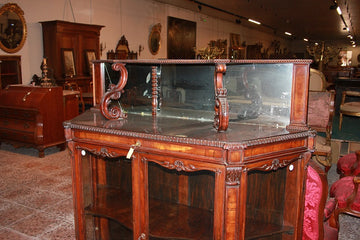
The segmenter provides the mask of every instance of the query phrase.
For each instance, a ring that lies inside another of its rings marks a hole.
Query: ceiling
[[[345,44],[351,46],[351,41],[348,36],[349,32],[345,29],[344,20],[349,29],[357,45],[360,45],[360,0],[258,0],[160,0],[157,1],[173,5],[194,11],[204,15],[208,15],[235,22],[238,19],[239,24],[250,27],[259,29],[261,31],[268,31],[284,38],[298,39],[302,40],[305,38],[310,41],[321,41]],[[342,11],[342,19],[335,9],[331,9],[329,8],[336,3]],[[262,23],[257,25],[248,21],[248,17]],[[285,32],[290,32],[292,36],[285,35]]]

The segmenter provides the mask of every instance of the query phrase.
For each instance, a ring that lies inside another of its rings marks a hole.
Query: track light
[[[342,12],[339,6],[337,6],[336,10],[338,14],[338,15],[342,15]]]
[[[333,1],[333,5],[330,6],[330,10],[335,10],[338,6],[336,1]]]
[[[248,21],[258,25],[262,24],[260,22],[249,18]]]

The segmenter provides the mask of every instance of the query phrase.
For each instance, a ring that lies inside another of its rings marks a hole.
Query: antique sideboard
[[[64,123],[66,140],[71,153],[76,234],[77,239],[287,239],[301,239],[304,206],[304,193],[306,170],[313,149],[315,133],[309,129],[306,122],[309,72],[309,60],[100,60],[94,62],[94,107],[83,114]]]

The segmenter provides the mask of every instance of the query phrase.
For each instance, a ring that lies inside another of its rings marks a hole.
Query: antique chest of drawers
[[[38,149],[40,158],[44,156],[44,149],[51,146],[60,146],[63,150],[65,141],[62,125],[64,115],[63,104],[63,93],[61,87],[50,87],[52,88],[18,85],[10,85],[0,92],[0,142],[8,142],[16,146],[30,146]]]

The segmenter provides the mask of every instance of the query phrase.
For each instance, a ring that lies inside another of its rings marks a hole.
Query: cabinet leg
[[[44,149],[38,149],[39,153],[39,158],[44,158],[45,156],[45,154]]]

